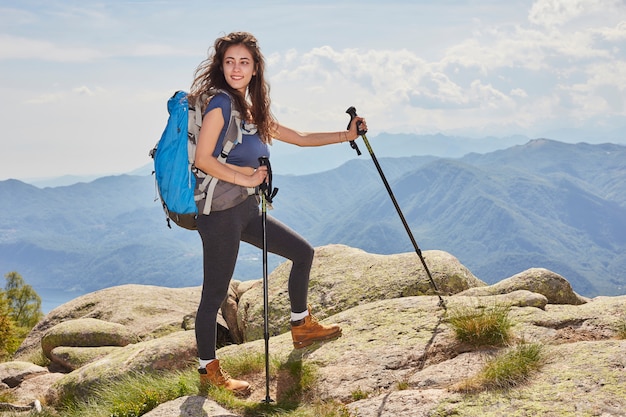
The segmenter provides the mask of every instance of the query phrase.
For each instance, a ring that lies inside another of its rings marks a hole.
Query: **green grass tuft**
[[[397,388],[399,391],[406,390],[410,388],[409,382],[407,381],[399,381],[397,384]]]
[[[468,343],[474,346],[506,346],[512,338],[511,331],[512,324],[509,318],[510,307],[502,305],[495,305],[491,307],[480,306],[476,307],[465,306],[457,308],[449,313],[447,321],[455,333],[456,338],[461,342]]]
[[[352,392],[351,395],[353,401],[357,401],[368,398],[368,393],[363,391],[359,388],[358,389]]]
[[[165,374],[149,373],[133,373],[118,381],[104,385],[94,390],[93,396],[88,400],[65,399],[59,413],[65,417],[138,417],[150,411],[162,403],[187,395],[194,395],[198,393],[197,372],[173,372]]]
[[[247,352],[234,356],[230,356],[220,360],[221,366],[229,371],[231,374],[240,376],[245,375],[265,372],[265,354],[260,352],[256,353]],[[275,374],[279,365],[276,361],[272,359],[270,354],[270,375]]]
[[[222,388],[212,387],[204,388],[200,386],[197,370],[193,367],[185,371],[162,373],[133,373],[118,381],[109,383],[95,389],[89,399],[77,399],[72,396],[71,389],[59,408],[45,407],[41,417],[140,417],[165,402],[187,395],[198,395],[207,396],[225,408],[245,417],[351,417],[349,410],[345,405],[335,401],[319,401],[316,390],[317,368],[309,362],[298,360],[289,360],[282,362],[270,357],[270,375],[273,380],[278,382],[278,392],[274,402],[268,404],[236,397],[233,393]],[[265,360],[263,354],[245,354],[226,358],[220,364],[235,378],[244,377],[259,380],[265,376]]]
[[[527,382],[531,375],[540,369],[546,361],[545,347],[541,344],[535,343],[522,343],[511,348],[488,360],[481,372],[477,375],[456,385],[453,390],[463,392],[476,392],[488,390],[507,390]]]

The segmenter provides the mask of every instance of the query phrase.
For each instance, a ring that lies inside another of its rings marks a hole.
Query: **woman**
[[[203,117],[196,150],[195,167],[222,182],[249,188],[258,186],[266,180],[267,166],[260,166],[258,157],[269,156],[269,146],[272,138],[300,146],[318,146],[354,140],[358,137],[357,122],[366,130],[364,118],[355,118],[347,131],[316,133],[302,133],[279,124],[270,112],[269,88],[264,78],[265,62],[254,36],[245,32],[235,32],[216,40],[213,52],[197,69],[188,99],[192,102],[219,89],[225,91],[213,95],[207,103],[202,103]],[[222,370],[216,357],[216,321],[219,308],[227,293],[238,253],[240,240],[262,248],[262,228],[258,196],[252,195],[224,207],[213,207],[209,215],[199,214],[197,224],[203,244],[204,282],[196,319],[196,333],[201,381],[224,387],[238,394],[249,393],[249,382],[233,379]],[[268,215],[266,224],[267,250],[293,261],[288,286],[291,308],[292,339],[295,348],[302,348],[316,341],[332,339],[342,334],[339,325],[321,325],[309,312],[307,302],[309,276],[314,254],[314,248],[295,232]],[[217,160],[231,111],[231,99],[243,118],[243,140],[230,151],[224,164]]]

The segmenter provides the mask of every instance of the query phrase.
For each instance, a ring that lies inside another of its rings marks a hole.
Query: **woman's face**
[[[251,80],[253,75],[256,75],[255,64],[252,55],[247,48],[247,47],[241,44],[229,46],[224,55],[222,68],[226,81],[230,87],[239,91],[245,95],[248,85]]]

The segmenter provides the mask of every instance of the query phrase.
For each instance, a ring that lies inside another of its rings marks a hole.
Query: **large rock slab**
[[[72,347],[60,346],[53,349],[50,353],[51,360],[66,371],[72,371],[82,367],[89,363],[93,362],[110,354],[122,347],[114,346],[86,347]]]
[[[131,343],[137,343],[141,339],[125,325],[92,318],[79,319],[69,320],[58,324],[48,330],[41,340],[42,349],[45,355],[50,359],[54,361],[55,357],[51,353],[53,349],[62,346],[73,347],[125,346]]]
[[[314,315],[320,319],[368,302],[384,299],[434,294],[433,287],[416,253],[385,255],[371,254],[361,250],[342,245],[330,245],[317,248],[310,276],[309,299]],[[442,294],[455,294],[472,287],[487,285],[476,277],[453,256],[443,251],[425,251],[423,255],[436,284]],[[270,335],[276,335],[289,330],[290,305],[287,288],[291,261],[279,265],[269,276],[269,313]],[[242,295],[238,311],[238,323],[247,341],[263,338],[264,321],[263,308],[263,286],[255,286]]]
[[[557,409],[565,415],[575,414],[575,410],[606,410],[606,416],[622,416],[616,410],[626,410],[625,340],[616,340],[616,330],[624,320],[626,297],[598,297],[583,305],[549,304],[543,309],[532,306],[511,306],[514,339],[545,344],[548,364],[532,377],[529,383],[507,394],[490,392],[476,396],[466,396],[449,392],[450,387],[479,371],[487,358],[494,354],[493,350],[480,351],[457,343],[435,296],[420,296],[378,301],[357,306],[321,321],[339,323],[343,329],[343,337],[300,350],[294,350],[288,333],[270,338],[270,353],[276,360],[308,362],[319,368],[314,398],[338,400],[349,403],[349,408],[362,416],[419,416],[423,415],[498,416],[510,414],[519,409],[526,410],[526,415],[542,415],[541,410]],[[488,296],[478,297],[453,296],[445,298],[449,310],[468,305],[484,306],[494,304],[496,299],[507,303],[507,298]],[[224,347],[217,352],[219,357],[264,351],[264,340],[258,340],[241,345]],[[579,400],[567,402],[574,386]],[[367,399],[354,401],[355,393]],[[517,292],[521,296],[535,293]],[[406,388],[401,390],[399,382]],[[557,386],[550,386],[552,380]]]

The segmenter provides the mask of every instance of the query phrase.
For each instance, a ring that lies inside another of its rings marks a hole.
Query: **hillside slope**
[[[548,140],[533,140],[528,144],[481,155],[475,153],[456,159],[429,157],[381,158],[380,163],[421,250],[438,249],[453,253],[484,282],[492,283],[532,267],[548,268],[568,278],[577,292],[586,296],[626,294],[626,147],[618,145],[566,144]],[[202,260],[198,234],[177,228],[167,229],[159,202],[155,202],[155,185],[152,176],[121,175],[70,186],[40,189],[15,180],[0,181],[0,272],[17,271],[38,290],[62,288],[86,292],[125,283],[151,284],[175,287],[201,284]],[[414,250],[375,168],[366,154],[333,170],[304,176],[282,176],[275,172],[274,185],[280,189],[270,214],[285,222],[317,246],[340,243],[383,255]],[[244,280],[262,277],[261,251],[243,244],[235,278]],[[270,271],[283,259],[270,256]]]

